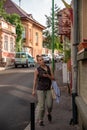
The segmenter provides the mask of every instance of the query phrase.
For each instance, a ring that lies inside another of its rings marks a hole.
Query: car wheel
[[[24,65],[21,66],[24,68]]]
[[[35,67],[34,63],[33,66],[34,67]]]
[[[15,68],[17,68],[17,65],[15,63]]]
[[[28,69],[30,66],[29,62],[26,66],[27,66]]]

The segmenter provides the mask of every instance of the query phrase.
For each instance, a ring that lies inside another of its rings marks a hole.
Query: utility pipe
[[[78,74],[77,59],[77,46],[79,42],[78,41],[78,0],[73,0],[73,45],[72,49],[73,47],[72,51],[73,49],[72,55],[73,53],[72,66],[72,117],[73,115],[72,120],[73,124],[77,124],[77,107],[75,102],[75,98],[77,95],[77,88]]]

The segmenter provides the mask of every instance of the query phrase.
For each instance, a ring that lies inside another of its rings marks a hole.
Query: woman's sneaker
[[[52,118],[51,114],[48,114],[47,117],[48,117],[48,121],[51,122],[52,120]]]
[[[40,126],[44,126],[44,125],[43,121],[40,121],[39,124]]]

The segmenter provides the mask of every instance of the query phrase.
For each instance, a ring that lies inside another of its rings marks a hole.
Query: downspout
[[[75,99],[77,95],[77,88],[78,74],[77,59],[77,52],[78,38],[78,0],[73,0],[73,45],[72,49],[73,53],[72,51],[73,56],[71,57],[73,57],[72,60],[72,121],[71,119],[72,123],[73,124],[77,124],[77,105],[76,107]]]

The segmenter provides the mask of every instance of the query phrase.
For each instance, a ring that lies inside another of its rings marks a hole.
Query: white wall
[[[67,83],[68,79],[68,75],[67,68],[67,64],[65,63],[63,63],[63,69],[62,67],[63,73],[63,83]]]

